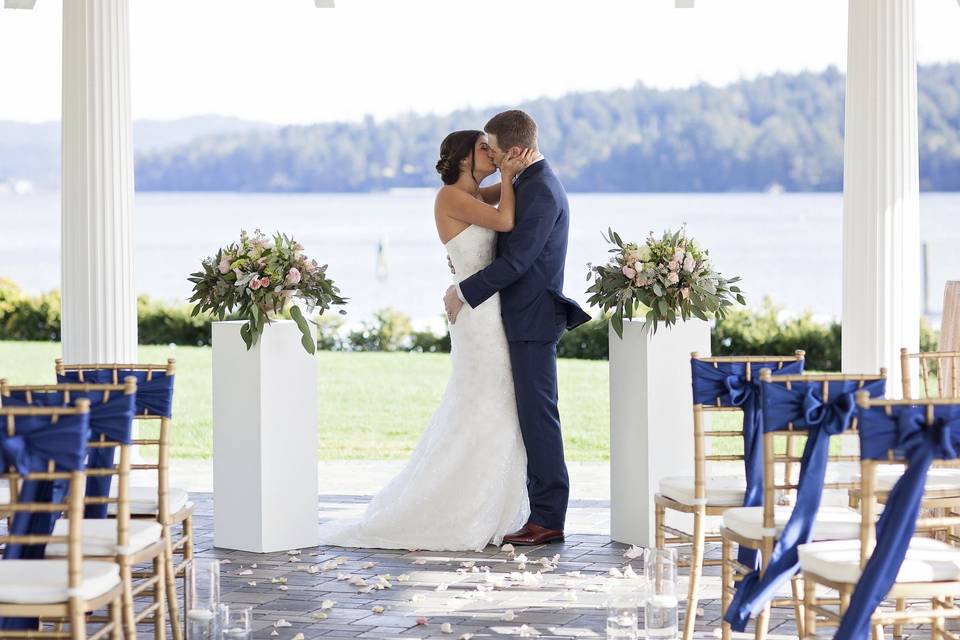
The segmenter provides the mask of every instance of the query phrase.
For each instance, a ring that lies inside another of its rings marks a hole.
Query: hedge
[[[712,331],[712,352],[716,355],[735,355],[788,354],[797,349],[806,350],[808,370],[834,371],[840,368],[841,338],[840,322],[835,321],[824,323],[816,321],[810,313],[789,316],[766,299],[761,309],[735,309],[723,320],[717,322]],[[346,328],[340,315],[318,316],[318,347],[327,350],[350,351],[385,351],[450,352],[450,334],[437,335],[429,331],[415,331],[409,317],[395,310],[383,309],[375,313],[373,318],[351,329]],[[0,340],[60,341],[60,296],[56,291],[34,296],[26,295],[11,281],[0,278]],[[138,299],[138,329],[140,344],[210,345],[210,317],[191,316],[192,307],[187,304],[164,304],[140,295]],[[608,358],[608,323],[605,318],[599,317],[562,336],[558,346],[558,355],[565,358],[604,359]],[[925,321],[921,321],[921,351],[936,351],[938,336]]]

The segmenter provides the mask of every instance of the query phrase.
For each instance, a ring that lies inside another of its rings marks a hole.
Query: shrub
[[[151,300],[144,294],[138,297],[138,340],[140,344],[176,344],[202,346],[211,344],[211,318],[199,315],[191,316],[192,308],[186,304],[166,304]]]
[[[609,354],[609,322],[607,316],[601,315],[571,331],[565,332],[557,346],[558,357],[585,359],[607,359]]]
[[[413,331],[410,319],[407,315],[391,309],[382,309],[375,312],[373,321],[364,321],[359,329],[350,332],[347,338],[348,349],[359,351],[393,351],[409,349],[410,341],[410,336]]]

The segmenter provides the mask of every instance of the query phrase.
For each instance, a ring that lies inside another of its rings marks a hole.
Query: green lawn
[[[431,415],[443,391],[449,370],[449,357],[444,354],[319,352],[319,411],[318,442],[321,459],[402,459],[408,455]],[[560,360],[559,367],[561,409],[567,458],[576,461],[609,460],[608,368],[606,361]],[[211,454],[211,348],[203,347],[140,346],[140,362],[163,362],[169,357],[177,358],[177,377],[174,410],[173,456],[204,459]],[[59,343],[0,341],[0,375],[13,383],[54,383],[54,360],[60,353]]]

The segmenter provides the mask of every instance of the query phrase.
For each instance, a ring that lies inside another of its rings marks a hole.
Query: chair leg
[[[655,509],[655,543],[657,549],[664,549],[665,545],[665,534],[663,529],[665,522],[665,507],[656,504]]]
[[[753,622],[755,623],[755,640],[766,640],[769,628],[769,624],[771,608],[769,601]]]
[[[166,603],[165,599],[166,589],[166,560],[164,552],[153,559],[154,574],[156,577],[156,583],[153,591],[155,610],[153,615],[154,633],[155,640],[166,640],[166,620],[165,611]],[[174,623],[172,627],[177,628],[178,625]]]
[[[729,538],[722,536],[721,591],[721,640],[730,640],[731,636],[731,626],[723,619],[729,609],[732,599],[732,591],[734,584],[732,562],[734,558],[733,549],[733,545]]]
[[[804,631],[807,636],[801,636],[801,640],[805,637],[815,638],[817,632],[816,613],[814,606],[816,603],[816,584],[810,580],[804,580]]]
[[[123,629],[123,601],[122,595],[111,603],[110,607],[111,629],[111,640],[123,640],[124,636]]]
[[[798,637],[802,639],[805,635],[804,623],[805,621],[803,599],[801,592],[800,583],[802,579],[799,573],[791,577],[791,585],[792,595],[795,612],[795,618]]]
[[[705,542],[704,538],[705,510],[701,507],[694,514],[694,529],[689,574],[689,581],[686,611],[684,625],[683,640],[692,640],[696,621],[699,595],[699,582],[701,577]]]
[[[882,624],[877,623],[872,625],[871,636],[873,640],[884,640],[884,629]]]
[[[181,625],[180,627],[179,605],[176,586],[176,579],[173,567],[173,556],[171,534],[172,536],[171,526],[165,523],[163,532],[164,548],[163,559],[165,563],[163,574],[165,579],[166,591],[166,597],[172,632],[173,640],[183,640],[183,633]]]
[[[903,623],[896,623],[893,628],[893,638],[903,638]],[[896,601],[896,611],[901,612],[906,611],[906,600],[903,598],[897,598]]]
[[[69,620],[70,624],[71,640],[86,640],[87,635],[86,622],[86,617],[82,605],[82,600],[76,597],[70,599],[69,608]]]
[[[136,638],[136,624],[133,593],[132,590],[132,568],[128,558],[123,558],[120,563],[120,574],[122,586],[122,592],[121,596],[122,606],[122,616],[124,629],[124,633],[127,638]]]

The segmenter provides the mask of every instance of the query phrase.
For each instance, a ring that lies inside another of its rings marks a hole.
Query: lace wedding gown
[[[351,547],[432,550],[481,550],[488,544],[499,544],[504,535],[522,526],[530,513],[526,487],[526,458],[519,427],[508,347],[501,319],[499,295],[494,295],[474,310],[464,305],[454,325],[450,325],[452,371],[445,391],[430,422],[402,471],[373,498],[361,519],[334,521],[320,526],[320,544]],[[445,244],[459,281],[488,265],[495,258],[496,232],[473,224]]]

